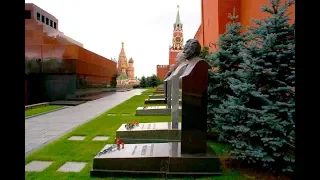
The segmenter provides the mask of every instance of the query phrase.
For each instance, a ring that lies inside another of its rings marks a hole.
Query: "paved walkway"
[[[107,110],[121,103],[135,95],[140,93],[145,90],[138,89],[125,92],[116,92],[107,96],[103,98],[92,101],[87,102],[78,106],[70,107],[57,111],[27,119],[25,121],[25,155],[27,155],[35,150],[52,141],[60,137],[70,131],[76,127],[97,116],[101,114]]]

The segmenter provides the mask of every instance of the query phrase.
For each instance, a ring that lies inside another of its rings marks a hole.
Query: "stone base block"
[[[139,116],[171,116],[171,109],[166,107],[167,106],[150,106],[146,108],[142,107],[138,107],[136,110],[136,114],[134,115]],[[181,115],[181,108],[180,106],[179,111],[180,117]]]
[[[149,95],[149,98],[150,100],[155,99],[165,99],[165,95],[163,94],[158,94],[154,95]],[[181,93],[179,96],[180,100],[181,98]]]
[[[168,102],[164,99],[166,98],[161,98],[159,99],[145,99],[145,104],[165,104]],[[180,98],[179,103],[180,105],[182,102]]]
[[[181,123],[178,124],[178,128],[172,128],[172,123],[170,122],[160,122],[158,123],[141,123],[137,126],[130,130],[129,130],[125,128],[125,124],[122,124],[118,130],[116,132],[116,138],[120,138],[124,143],[151,143],[172,142],[177,142],[181,140]]]
[[[119,148],[115,145],[107,144],[98,154],[93,161],[93,167],[90,174],[93,177],[158,177],[166,179],[172,177],[192,177],[221,175],[221,163],[219,159],[209,146],[206,153],[198,154],[181,154],[181,142],[171,142],[169,143],[132,144],[125,144],[123,148]]]

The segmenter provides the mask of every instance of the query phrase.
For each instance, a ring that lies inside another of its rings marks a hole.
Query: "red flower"
[[[120,138],[117,138],[116,140],[116,144],[119,145],[121,142]]]

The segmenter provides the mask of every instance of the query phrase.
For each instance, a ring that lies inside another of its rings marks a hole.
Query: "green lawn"
[[[170,121],[171,117],[169,116],[134,116],[135,111],[138,106],[142,106],[146,95],[137,95],[108,111],[98,117],[79,127],[55,141],[47,145],[26,157],[25,165],[33,160],[54,161],[46,170],[39,172],[26,172],[26,179],[30,180],[31,179],[48,180],[57,179],[61,180],[70,179],[84,180],[93,179],[101,179],[99,178],[90,178],[90,171],[92,168],[92,161],[94,157],[105,145],[107,142],[113,145],[116,131],[122,123],[125,123],[130,121],[147,122],[165,122]],[[88,162],[85,168],[79,173],[65,173],[55,171],[67,161]],[[233,171],[226,169],[224,175],[208,178],[202,178],[204,179],[227,180],[233,180],[248,179],[237,171]],[[221,144],[210,142],[210,144],[215,151],[219,154],[223,153],[224,148],[225,149],[229,147]],[[69,136],[82,135],[86,136],[85,141],[68,141]],[[102,142],[90,140],[99,135],[105,135],[110,137],[108,141]],[[133,116],[121,116],[120,113],[129,113]],[[116,116],[108,116],[107,113],[116,113]],[[119,178],[102,178],[108,180]]]
[[[150,88],[148,89],[143,92],[142,91],[142,95],[152,95],[156,88]]]
[[[43,113],[58,109],[62,107],[63,106],[53,105],[47,105],[49,106],[44,106],[36,108],[30,109],[25,111],[25,117],[32,116],[34,115]]]

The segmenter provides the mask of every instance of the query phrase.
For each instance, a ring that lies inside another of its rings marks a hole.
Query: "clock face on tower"
[[[182,38],[178,36],[176,37],[175,38],[175,42],[180,43],[182,40]]]

